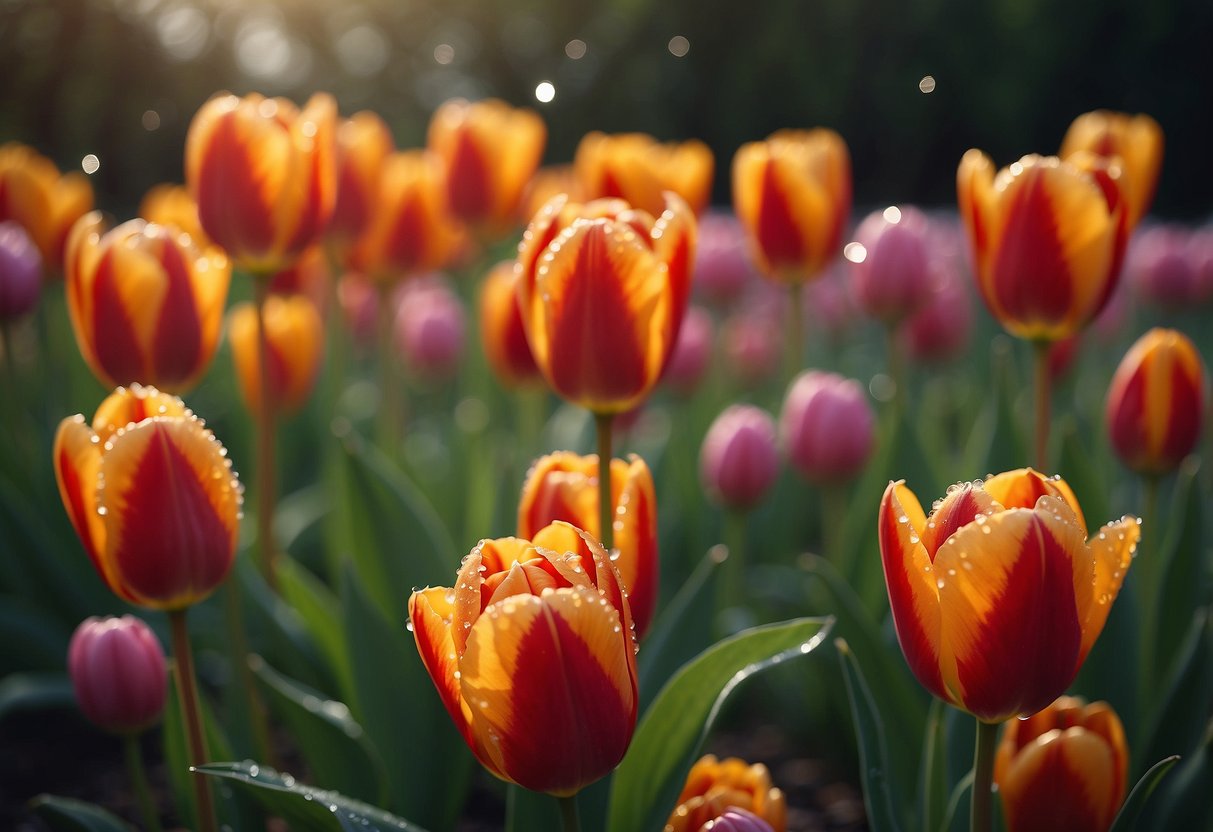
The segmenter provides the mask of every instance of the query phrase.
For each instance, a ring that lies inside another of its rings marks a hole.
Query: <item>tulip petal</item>
[[[1076,726],[1065,731],[1054,730],[1038,738],[1017,756],[1006,777],[1000,784],[1010,832],[1105,832],[1110,825],[1118,804],[1110,809],[1109,797],[1114,791],[1115,771],[1111,751],[1102,737]]]
[[[101,556],[105,548],[105,527],[102,517],[97,514],[96,494],[102,459],[102,450],[99,438],[89,428],[81,415],[63,419],[57,431],[53,452],[56,476],[61,498],[71,521],[93,565],[106,583],[126,599],[131,600],[109,576],[106,563]]]
[[[450,716],[466,742],[472,747],[474,742],[471,726],[471,713],[462,697],[459,678],[459,664],[452,636],[452,625],[454,609],[451,589],[443,587],[435,587],[413,592],[409,602],[409,617],[420,656]]]
[[[1069,485],[1060,476],[1046,477],[1031,468],[1025,468],[999,474],[988,478],[982,486],[1004,509],[1019,508],[1033,509],[1041,497],[1050,496],[1064,500],[1076,518],[1085,537],[1086,533],[1085,519],[1077,499]]]
[[[516,596],[490,606],[473,626],[462,664],[462,693],[470,707],[478,757],[495,772],[531,790],[566,796],[606,774],[623,758],[635,724],[636,700],[617,611],[591,588],[548,590],[541,596]]]
[[[979,485],[968,483],[949,488],[947,494],[935,507],[927,521],[921,535],[923,544],[931,558],[934,559],[940,546],[959,529],[971,522],[979,515],[989,515],[1003,508],[986,490]]]
[[[1130,516],[1104,526],[1090,539],[1089,546],[1094,563],[1094,580],[1089,605],[1085,610],[1080,607],[1079,612],[1083,617],[1083,637],[1079,661],[1083,661],[1101,632],[1135,554],[1140,537],[1140,521]]]
[[[189,415],[189,411],[179,397],[161,392],[155,388],[136,384],[129,387],[118,388],[105,399],[95,412],[92,427],[102,443],[109,441],[117,430],[140,423],[146,419],[157,416],[182,417]]]

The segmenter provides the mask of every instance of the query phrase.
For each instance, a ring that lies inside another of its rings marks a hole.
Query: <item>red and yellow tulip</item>
[[[732,170],[734,210],[747,233],[752,255],[766,276],[785,284],[803,283],[817,278],[841,251],[841,239],[851,209],[852,185],[850,159],[845,141],[832,130],[821,128],[810,130],[780,130],[763,141],[743,145],[734,156]]]
[[[163,183],[152,187],[146,192],[140,204],[139,217],[147,221],[158,225],[174,227],[187,234],[198,248],[205,248],[213,244],[202,228],[198,215],[197,204],[185,186],[168,183]]]
[[[1164,139],[1162,129],[1154,119],[1144,114],[1132,115],[1104,110],[1081,114],[1070,126],[1063,140],[1059,154],[1064,160],[1084,151],[1111,160],[1117,160],[1122,170],[1124,195],[1128,225],[1134,228],[1149,208],[1153,198],[1162,162]]]
[[[692,766],[675,809],[666,823],[665,832],[698,832],[704,824],[733,808],[747,810],[766,822],[774,832],[784,832],[787,824],[786,800],[782,791],[772,785],[769,771],[763,763],[750,765],[738,758],[719,760],[712,754],[704,756]]]
[[[1118,715],[1106,702],[1087,704],[1080,698],[1064,696],[1030,718],[1008,722],[995,757],[994,777],[999,789],[1009,832],[1108,832],[1122,804],[1126,791],[1129,756],[1124,730]]]
[[[689,297],[696,228],[695,218],[682,198],[667,191],[665,210],[655,217],[620,200],[597,200],[583,205],[570,203],[562,194],[552,199],[533,219],[520,244],[517,267],[519,307],[533,356],[549,383],[559,395],[598,414],[616,414],[630,410],[643,400],[656,384],[673,349]]]
[[[568,524],[555,524],[539,531],[532,541],[514,538],[481,541],[464,560],[453,588],[435,587],[413,592],[408,607],[419,653],[453,721],[480,762],[495,776],[538,792],[569,796],[608,773],[620,762],[630,743],[637,716],[636,645],[628,602],[616,570],[598,541]]]
[[[1106,421],[1113,448],[1128,467],[1140,473],[1157,475],[1173,470],[1195,447],[1200,438],[1205,404],[1205,369],[1199,353],[1191,340],[1178,331],[1156,328],[1146,333],[1129,349],[1113,377],[1106,404]]]
[[[199,219],[208,236],[226,251],[237,267],[255,274],[268,275],[287,267],[325,231],[333,209],[336,187],[334,134],[337,115],[335,100],[327,94],[314,94],[302,111],[287,99],[221,94],[206,102],[193,117],[186,139],[185,167],[187,184],[198,206]]]
[[[990,311],[1006,330],[1017,337],[1038,341],[1057,341],[1077,333],[1101,311],[1116,285],[1129,230],[1119,167],[1085,152],[1065,159],[1030,155],[996,173],[992,161],[981,151],[971,150],[962,158],[958,172],[958,200],[973,253],[978,286]]]
[[[626,459],[611,459],[611,505],[613,509],[614,548],[619,552],[615,562],[628,595],[638,638],[643,637],[651,621],[657,599],[659,568],[655,487],[648,466],[639,456],[633,455]],[[566,521],[599,538],[598,455],[582,456],[566,451],[547,455],[537,460],[529,471],[523,487],[518,514],[518,535],[528,539],[553,522]]]
[[[710,198],[715,161],[710,149],[701,141],[694,140],[678,143],[661,143],[648,134],[634,133],[611,135],[592,131],[581,139],[575,154],[574,169],[585,192],[591,199],[620,198],[635,208],[657,215],[667,207],[664,192],[671,191],[679,195],[697,216],[704,210]]]
[[[266,300],[264,310],[269,378],[269,390],[274,414],[287,414],[301,407],[312,391],[323,355],[324,338],[323,323],[314,303],[305,295],[270,295]],[[257,310],[252,303],[242,303],[233,308],[229,314],[228,333],[235,367],[244,401],[252,413],[259,413],[261,408],[261,393]]]
[[[133,219],[107,232],[100,212],[91,212],[74,225],[67,244],[64,268],[68,309],[79,350],[96,376],[107,387],[140,382],[176,392],[192,387],[208,367],[216,349],[230,278],[230,264],[217,248],[200,249],[178,229]]]
[[[482,284],[479,297],[479,316],[482,345],[492,370],[501,384],[508,387],[514,387],[540,380],[542,376],[531,352],[518,306],[516,287],[517,279],[513,261],[505,261],[494,266]]]
[[[13,220],[22,226],[38,248],[46,268],[57,268],[62,263],[65,240],[73,224],[93,208],[93,190],[87,178],[78,171],[62,175],[53,163],[30,147],[14,142],[0,146],[0,221]]]
[[[87,553],[106,585],[122,599],[141,606],[168,611],[181,610],[206,598],[225,579],[234,559],[243,491],[220,442],[178,399],[150,387],[133,386],[117,390],[100,405],[90,426],[81,414],[63,420],[56,435],[53,456],[61,500]]]
[[[521,201],[521,213],[524,219],[532,217],[539,213],[547,203],[560,194],[565,194],[571,203],[583,203],[590,200],[583,186],[571,164],[540,167],[534,174],[524,191]]]
[[[473,102],[462,99],[446,101],[433,115],[428,128],[427,147],[438,155],[445,169],[446,195],[451,212],[463,222],[487,235],[494,237],[510,230],[520,221],[519,206],[523,192],[542,159],[547,133],[543,120],[532,110],[512,107],[496,98]]]
[[[1041,710],[1061,694],[1074,678],[1098,636],[1122,584],[1140,536],[1139,521],[1130,516],[1106,525],[1088,539],[1086,522],[1070,487],[1060,478],[1047,478],[1030,469],[1022,469],[951,487],[928,516],[904,482],[889,483],[879,510],[879,539],[890,603],[898,637],[908,664],[920,682],[936,696],[990,724]]]
[[[342,121],[336,132],[337,159],[335,204],[326,236],[333,244],[339,254],[343,254],[365,230],[371,221],[380,185],[379,179],[384,163],[395,148],[394,139],[387,125],[379,115],[369,111],[361,111]]]

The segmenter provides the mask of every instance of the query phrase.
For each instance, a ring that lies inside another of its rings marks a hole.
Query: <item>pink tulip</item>
[[[706,435],[700,453],[701,480],[712,501],[730,508],[747,509],[760,502],[777,478],[779,466],[774,419],[765,411],[752,405],[731,405],[715,419]]]
[[[856,248],[848,246],[853,290],[859,305],[871,316],[890,325],[906,318],[924,303],[930,292],[932,281],[929,245],[929,225],[925,215],[913,207],[899,208],[895,206],[873,213],[864,219],[855,232]]]
[[[395,324],[396,342],[407,366],[420,376],[433,379],[447,378],[456,374],[463,352],[465,337],[465,314],[459,299],[443,280],[430,278],[412,281],[407,284],[400,298]]]
[[[69,646],[68,669],[80,709],[88,719],[106,731],[119,734],[138,733],[160,719],[166,700],[166,668],[164,654],[156,637],[142,620],[130,615],[120,617],[88,618],[76,629]]]
[[[41,285],[42,259],[38,249],[21,225],[12,221],[0,222],[0,321],[14,320],[30,311],[36,305]]]
[[[859,473],[867,462],[873,448],[875,417],[862,387],[857,381],[823,371],[805,371],[794,380],[786,397],[780,419],[780,432],[784,451],[793,467],[811,481],[821,483],[845,481]]]

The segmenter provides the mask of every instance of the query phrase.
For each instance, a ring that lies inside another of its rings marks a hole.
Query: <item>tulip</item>
[[[1065,160],[1083,151],[1116,161],[1123,170],[1126,208],[1129,227],[1135,227],[1148,209],[1153,198],[1162,160],[1164,139],[1161,128],[1153,118],[1145,114],[1131,115],[1103,110],[1079,115],[1070,126],[1063,140],[1059,156]]]
[[[204,249],[213,244],[202,228],[198,213],[197,205],[186,186],[163,183],[153,187],[146,192],[140,203],[138,216],[152,224],[174,227],[180,231],[188,234],[195,246],[200,249]]]
[[[7,322],[21,317],[33,309],[39,297],[41,282],[42,261],[40,253],[26,231],[20,224],[10,221],[2,221],[0,225],[0,329]]]
[[[77,627],[69,644],[68,669],[79,707],[86,717],[103,730],[118,734],[138,733],[159,721],[165,705],[167,690],[165,656],[157,638],[143,621],[130,615],[120,617],[88,618]]]
[[[107,586],[123,600],[152,609],[177,611],[204,600],[224,580],[233,562],[243,490],[226,456],[226,450],[178,398],[142,385],[116,389],[98,408],[91,426],[79,415],[62,420],[56,436],[53,457],[60,494],[66,510],[93,565]]]
[[[524,190],[521,200],[521,215],[524,219],[535,216],[547,203],[560,194],[565,194],[571,203],[583,203],[590,200],[571,164],[541,167],[534,174]]]
[[[583,137],[575,153],[574,166],[577,175],[590,198],[621,198],[635,208],[656,215],[666,209],[665,191],[672,191],[682,198],[696,215],[702,213],[710,196],[714,165],[711,150],[701,141],[661,144],[649,135],[637,133],[611,135],[592,131]]]
[[[188,235],[174,227],[151,224],[137,218],[107,231],[101,212],[92,212],[76,223],[67,242],[64,268],[68,308],[77,344],[87,364],[102,384],[110,387],[140,382],[175,392],[191,388],[206,370],[215,352],[231,273],[227,258],[216,248],[199,249]]]
[[[743,145],[733,158],[734,210],[748,234],[752,255],[766,276],[779,282],[799,284],[816,278],[839,253],[842,234],[851,208],[851,177],[849,153],[841,137],[832,131],[820,128],[808,131],[782,130],[771,135],[767,140]]]
[[[238,268],[259,275],[269,275],[286,267],[323,234],[333,209],[336,188],[334,131],[337,116],[335,100],[327,94],[314,94],[302,111],[286,99],[221,94],[207,101],[194,116],[187,133],[185,167],[188,186],[197,203],[200,222],[209,237],[226,251]]]
[[[385,162],[395,148],[391,131],[381,117],[371,111],[361,111],[342,121],[336,132],[336,194],[332,217],[325,236],[342,256],[367,228],[372,219],[380,185],[380,176]]]
[[[532,790],[568,797],[611,771],[625,754],[635,727],[638,699],[634,636],[628,599],[605,549],[588,534],[567,524],[555,524],[539,531],[532,541],[515,538],[482,540],[464,560],[453,588],[437,587],[414,591],[409,602],[410,621],[421,658],[453,721],[478,760],[495,776]]]
[[[713,502],[734,509],[749,509],[761,501],[777,478],[779,467],[774,419],[765,411],[751,405],[731,405],[718,416],[707,431],[700,453],[700,467],[701,481]]]
[[[1102,628],[1131,562],[1140,535],[1138,521],[1130,516],[1105,526],[1088,540],[1086,522],[1069,486],[1060,478],[1047,478],[1028,468],[950,488],[928,517],[903,481],[889,483],[880,506],[879,539],[889,597],[898,638],[910,668],[932,694],[988,723],[1038,712],[1069,686]]]
[[[284,296],[272,295],[266,301],[264,313],[268,352],[269,390],[274,414],[290,413],[302,406],[310,395],[322,361],[324,336],[321,318],[312,301],[303,295]],[[256,307],[244,302],[231,309],[228,321],[228,335],[242,395],[250,411],[260,414],[262,389],[257,348],[258,327]]]
[[[638,639],[646,633],[656,605],[659,574],[656,495],[652,475],[643,459],[633,454],[627,460],[612,459],[610,463],[610,500],[615,549],[619,550],[615,561],[628,596]],[[599,538],[598,491],[599,458],[595,455],[583,456],[565,451],[546,455],[535,462],[526,476],[518,511],[518,535],[529,539],[551,523],[565,521],[585,530],[594,537]]]
[[[485,279],[479,294],[479,310],[481,342],[490,366],[500,383],[507,387],[517,387],[540,379],[541,375],[530,349],[518,304],[516,288],[517,278],[512,260],[495,265]]]
[[[1144,299],[1172,311],[1178,311],[1202,303],[1207,288],[1202,285],[1197,259],[1193,254],[1192,245],[1188,234],[1177,228],[1161,226],[1145,230],[1136,236],[1128,251],[1126,269],[1138,292]]]
[[[396,343],[406,365],[418,375],[430,379],[449,378],[455,374],[463,354],[465,325],[463,308],[458,298],[443,281],[427,280],[409,282],[403,289],[395,320]]]
[[[800,473],[813,482],[824,483],[846,481],[858,474],[866,464],[873,450],[875,419],[864,390],[857,381],[821,371],[807,371],[795,379],[786,396],[780,418],[781,441],[789,461]]]
[[[693,271],[695,291],[706,301],[719,308],[730,308],[738,302],[753,277],[753,270],[746,248],[745,233],[737,219],[730,214],[710,213],[701,218],[699,225],[699,237]]]
[[[1205,399],[1205,369],[1199,353],[1191,341],[1179,331],[1156,328],[1143,335],[1130,349],[1116,370],[1109,390],[1106,407],[1106,421],[1113,448],[1128,467],[1144,475],[1160,475],[1175,469],[1183,458],[1193,451],[1200,437]]]
[[[712,357],[713,341],[713,324],[710,314],[700,307],[691,305],[680,328],[674,349],[668,361],[662,378],[663,382],[680,395],[687,398],[693,394],[705,375]]]
[[[499,100],[489,99],[472,103],[462,99],[452,99],[441,105],[430,120],[426,145],[441,158],[446,172],[447,197],[451,212],[463,222],[495,238],[512,228],[518,220],[522,193],[542,159],[547,131],[542,119],[531,109],[516,109]]]
[[[718,822],[712,829],[734,829],[744,832],[757,829],[769,829],[775,832],[784,832],[787,823],[785,798],[781,790],[772,786],[769,772],[764,764],[749,765],[738,757],[721,760],[710,754],[704,756],[692,766],[675,809],[666,823],[665,832],[695,832],[711,821],[724,815],[736,813],[750,821],[751,825],[723,825]],[[754,826],[754,818],[763,826]]]
[[[892,207],[869,214],[854,233],[863,255],[856,255],[851,272],[855,296],[866,313],[888,325],[893,325],[909,316],[921,306],[929,295],[933,281],[930,253],[929,226],[926,216],[913,207]]]
[[[304,251],[294,263],[285,269],[274,274],[270,281],[269,292],[281,295],[303,295],[310,299],[323,320],[327,315],[327,310],[332,293],[331,284],[333,280],[331,262],[320,244],[315,244]]]
[[[943,361],[962,354],[970,341],[974,324],[972,306],[969,293],[959,280],[949,279],[941,282],[927,297],[923,306],[901,323],[897,334],[899,347],[904,350],[914,359],[920,361]]]
[[[700,827],[699,832],[774,832],[772,825],[750,812],[740,809],[730,809],[719,816],[706,822]]]
[[[44,265],[48,268],[57,268],[62,264],[64,243],[72,224],[93,208],[93,192],[87,177],[77,172],[62,175],[51,161],[27,146],[17,143],[8,143],[0,146],[0,221],[14,221],[22,226],[38,248]]]

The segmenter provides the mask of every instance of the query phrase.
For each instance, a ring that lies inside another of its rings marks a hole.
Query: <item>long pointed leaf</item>
[[[44,794],[32,800],[31,807],[53,832],[131,832],[132,828],[126,822],[97,805],[74,799]]]
[[[865,807],[871,832],[889,832],[900,829],[891,794],[887,746],[883,721],[858,662],[844,639],[835,639],[835,645],[838,651],[855,722],[859,748]]]
[[[1163,759],[1152,766],[1142,777],[1133,788],[1112,825],[1110,832],[1129,832],[1137,827],[1137,822],[1150,796],[1180,758],[1177,754]]]

